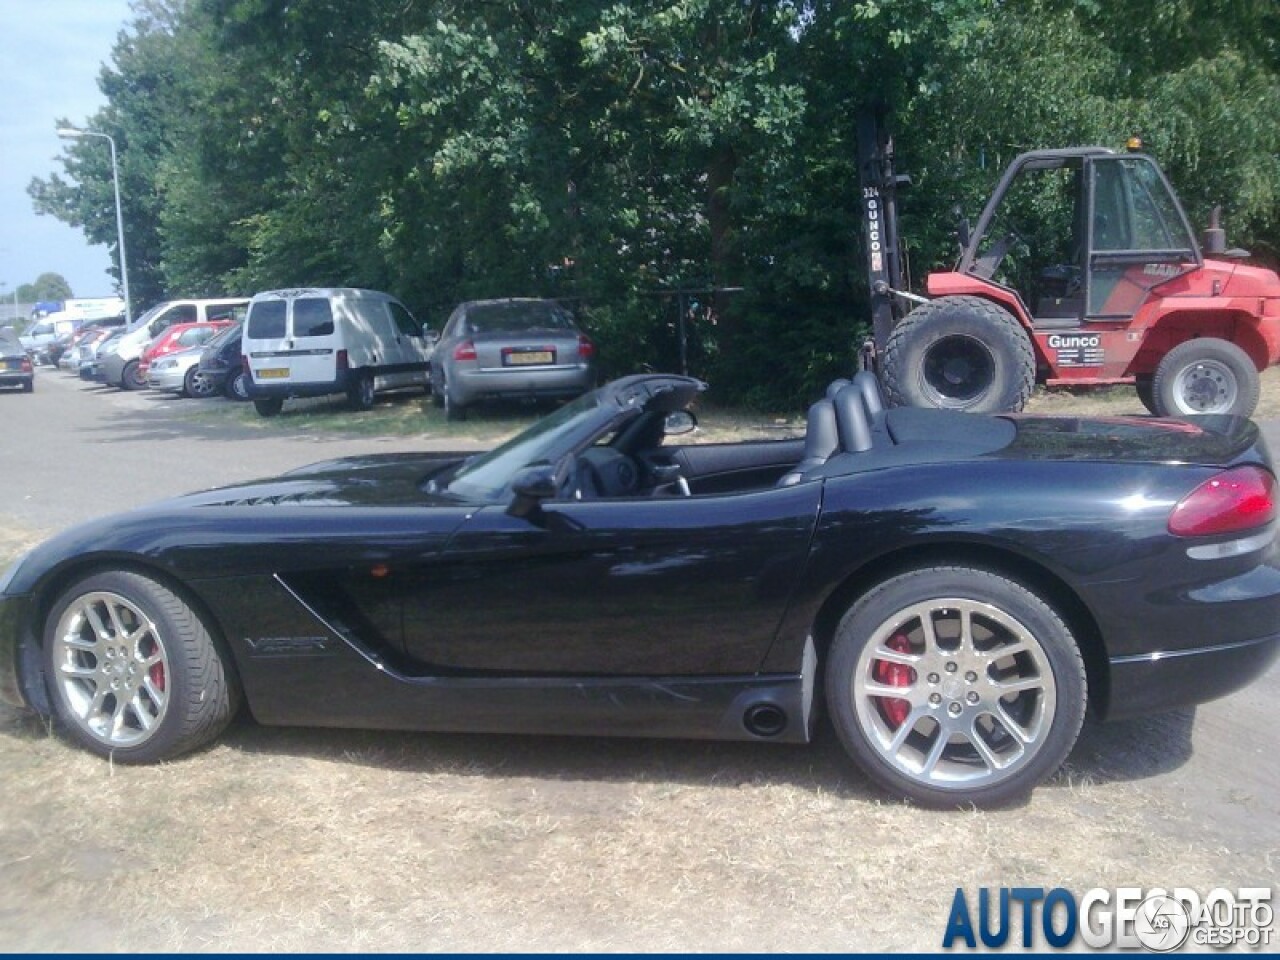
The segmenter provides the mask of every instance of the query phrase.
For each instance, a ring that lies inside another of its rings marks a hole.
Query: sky
[[[112,296],[119,291],[107,271],[112,255],[108,246],[90,246],[82,233],[49,216],[37,216],[25,188],[33,178],[61,171],[56,161],[65,143],[55,135],[56,120],[64,119],[81,126],[105,102],[96,82],[103,64],[108,61],[117,36],[131,18],[129,0],[0,0],[0,51],[10,66],[0,87],[0,225],[0,299],[7,299],[18,285],[32,282],[43,272],[63,274],[76,297]],[[107,151],[107,141],[96,141]]]

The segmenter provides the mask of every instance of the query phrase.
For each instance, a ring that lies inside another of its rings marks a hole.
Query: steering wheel
[[[687,480],[683,477],[680,465],[672,459],[660,458],[652,454],[647,454],[640,457],[652,487],[651,496],[669,496],[673,491],[680,496],[692,496]]]
[[[613,448],[607,447],[592,447],[580,454],[575,465],[574,474],[574,498],[579,499],[592,499],[602,497],[620,497],[632,494],[639,488],[640,469],[631,457]]]

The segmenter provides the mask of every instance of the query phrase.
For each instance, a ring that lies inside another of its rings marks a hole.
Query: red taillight
[[[468,361],[477,359],[477,353],[473,341],[469,340],[465,340],[456,346],[453,352],[453,359],[459,361]]]
[[[592,341],[584,334],[580,334],[578,340],[578,353],[580,358],[584,360],[588,359],[594,356],[595,352],[595,347]]]
[[[339,373],[347,371],[349,367],[348,351],[344,349],[339,349],[336,355],[336,369]]]
[[[22,364],[21,368],[22,372],[29,373],[33,373],[33,366],[29,357],[23,357],[21,362]]]
[[[1275,489],[1277,482],[1271,473],[1259,467],[1245,466],[1226,471],[1204,482],[1176,505],[1169,519],[1168,530],[1176,536],[1204,536],[1230,533],[1258,528],[1274,520],[1276,515]]]

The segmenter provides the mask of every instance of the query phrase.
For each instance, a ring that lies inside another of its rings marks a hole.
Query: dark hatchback
[[[26,555],[0,579],[0,697],[58,717],[70,737],[119,763],[165,760],[214,739],[244,701],[262,724],[809,742],[823,707],[852,760],[887,791],[928,804],[999,803],[1025,794],[1059,767],[1075,742],[1088,703],[1104,718],[1151,713],[1222,696],[1258,678],[1280,651],[1280,577],[1274,468],[1256,426],[1246,419],[1050,418],[882,408],[874,378],[838,384],[811,408],[803,440],[684,444],[702,383],[678,376],[642,375],[617,381],[571,402],[496,449],[479,456],[387,455],[324,462],[269,480],[184,496],[66,531]]]
[[[31,359],[22,345],[15,331],[10,327],[2,327],[0,331],[0,387],[19,387],[25,392],[32,392],[34,388],[34,367]]]
[[[242,353],[242,341],[243,323],[237,323],[214,336],[205,346],[199,361],[199,373],[207,378],[212,385],[214,393],[222,392],[230,399],[240,401],[249,400],[247,384],[248,375],[243,366]]]

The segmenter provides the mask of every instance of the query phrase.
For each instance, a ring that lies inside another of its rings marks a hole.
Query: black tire
[[[444,380],[443,369],[438,375],[433,373],[430,380],[429,389],[433,406],[437,408],[443,408],[445,403],[442,387]]]
[[[122,389],[131,391],[143,389],[147,386],[145,378],[140,375],[140,367],[138,359],[127,362],[122,372],[120,385]]]
[[[226,380],[224,390],[226,397],[231,400],[239,402],[247,401],[249,397],[248,390],[248,375],[241,369],[229,375]]]
[[[283,399],[279,397],[258,397],[253,399],[254,408],[260,417],[272,417],[277,415],[281,412],[283,405]]]
[[[1260,376],[1251,359],[1240,347],[1228,341],[1215,338],[1199,338],[1183,342],[1168,352],[1158,365],[1152,381],[1155,411],[1159,416],[1177,417],[1201,414],[1229,414],[1250,417],[1256,408],[1260,395]]]
[[[215,388],[207,376],[201,374],[197,366],[192,366],[184,376],[183,395],[194,398],[202,399],[214,396]]]
[[[898,575],[871,589],[854,604],[840,622],[830,650],[825,679],[827,703],[837,733],[847,752],[869,777],[895,797],[905,797],[926,806],[999,805],[1024,796],[1058,769],[1076,741],[1085,711],[1087,687],[1082,656],[1067,625],[1054,609],[1026,588],[994,573],[967,567],[929,567]],[[1023,645],[1003,658],[992,653],[1002,643]],[[934,644],[924,643],[924,618],[934,626]],[[1021,682],[1029,688],[1002,694],[1000,684]],[[895,699],[871,691],[901,688],[906,696]],[[913,666],[891,660],[894,650],[912,659]],[[969,609],[967,640],[962,627]]]
[[[183,599],[159,581],[135,572],[95,573],[70,586],[53,604],[44,626],[44,650],[47,684],[55,713],[69,736],[87,749],[121,762],[144,763],[168,760],[212,741],[233,717],[241,701],[236,679],[207,624]]]
[[[448,422],[462,422],[467,420],[468,414],[468,408],[464,405],[457,402],[446,380],[442,385],[444,413]]]
[[[1138,377],[1135,383],[1135,389],[1139,400],[1147,411],[1154,415],[1159,415],[1154,396],[1154,392],[1151,377],[1147,376],[1145,377]]]
[[[890,335],[881,358],[883,382],[891,405],[944,408],[979,413],[1021,410],[1029,399],[1035,384],[1035,356],[1028,333],[1010,313],[991,301],[975,296],[945,297],[920,305],[898,324]]]
[[[353,410],[362,411],[371,409],[374,404],[375,398],[374,381],[372,375],[362,374],[350,383],[347,390],[347,396],[349,405]]]

